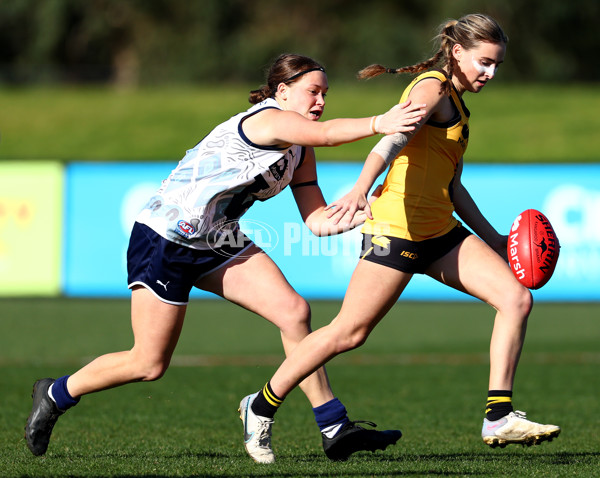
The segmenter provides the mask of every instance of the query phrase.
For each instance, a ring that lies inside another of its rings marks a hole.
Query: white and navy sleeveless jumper
[[[166,239],[184,246],[200,250],[213,249],[220,235],[234,233],[239,226],[238,220],[256,200],[264,201],[278,194],[289,184],[295,171],[301,163],[305,152],[304,147],[293,145],[289,149],[255,145],[242,132],[242,123],[248,117],[268,108],[282,109],[274,99],[270,98],[234,116],[215,128],[192,149],[190,149],[137,217],[137,222],[144,224]]]

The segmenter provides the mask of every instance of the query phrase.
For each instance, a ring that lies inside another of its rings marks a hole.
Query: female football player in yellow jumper
[[[405,90],[400,101],[410,100],[415,104],[426,104],[427,114],[414,131],[384,137],[369,154],[356,185],[350,193],[331,205],[332,217],[344,223],[358,208],[364,208],[369,218],[363,227],[363,251],[348,288],[339,314],[331,323],[307,336],[288,357],[254,400],[257,409],[272,417],[285,396],[304,378],[336,355],[363,345],[372,330],[396,302],[414,274],[424,274],[488,303],[497,310],[490,345],[490,369],[488,398],[482,432],[483,441],[493,447],[511,443],[536,444],[556,437],[561,429],[553,425],[543,425],[527,420],[523,412],[512,410],[512,391],[515,374],[525,335],[528,316],[532,307],[532,295],[514,277],[506,262],[507,237],[498,233],[484,217],[461,181],[463,158],[469,139],[469,112],[462,99],[464,92],[478,93],[495,75],[498,67],[503,62],[508,39],[496,21],[486,15],[473,14],[444,23],[439,34],[440,48],[432,58],[416,65],[393,70],[374,64],[359,72],[359,78],[370,78],[383,73],[420,73]],[[366,195],[378,177],[389,166],[383,191],[370,210]],[[454,211],[477,235],[468,232],[454,216]]]

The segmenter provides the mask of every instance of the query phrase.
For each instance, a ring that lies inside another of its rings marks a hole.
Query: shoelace
[[[271,430],[272,422],[260,421],[259,420],[259,424],[257,432],[258,436],[258,444],[262,447],[266,447],[270,448],[271,436]]]
[[[350,421],[349,424],[353,426],[359,424],[366,424],[375,428],[377,426],[374,422],[362,420],[359,420],[355,421]],[[361,428],[363,427],[358,427]]]
[[[521,410],[517,410],[513,412],[515,416],[519,418],[526,419],[526,412],[520,411]]]

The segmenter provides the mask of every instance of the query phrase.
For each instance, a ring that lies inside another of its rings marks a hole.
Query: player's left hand
[[[367,214],[365,213],[365,209],[358,209],[354,215],[350,224],[351,228],[354,228],[361,225],[365,222],[367,218]],[[375,190],[368,200],[369,205],[368,209],[370,213],[370,205],[380,196],[383,189],[383,185],[379,185]]]
[[[328,217],[335,224],[350,224],[355,214],[358,210],[362,210],[366,214],[368,218],[372,218],[369,203],[364,192],[360,191],[354,188],[351,191],[339,199],[329,204],[326,208],[328,212]]]
[[[378,186],[368,200],[366,194],[361,190],[354,188],[348,193],[339,199],[329,204],[326,208],[329,212],[328,217],[335,224],[352,224],[355,216],[357,212],[362,212],[366,218],[373,219],[370,205],[381,193],[382,187]]]

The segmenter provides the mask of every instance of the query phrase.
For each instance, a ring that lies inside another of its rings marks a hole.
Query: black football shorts
[[[418,273],[423,274],[431,264],[447,254],[472,233],[459,224],[445,235],[438,237],[421,241],[412,241],[391,236],[363,234],[363,239],[361,255],[361,259],[383,265],[407,273]]]

